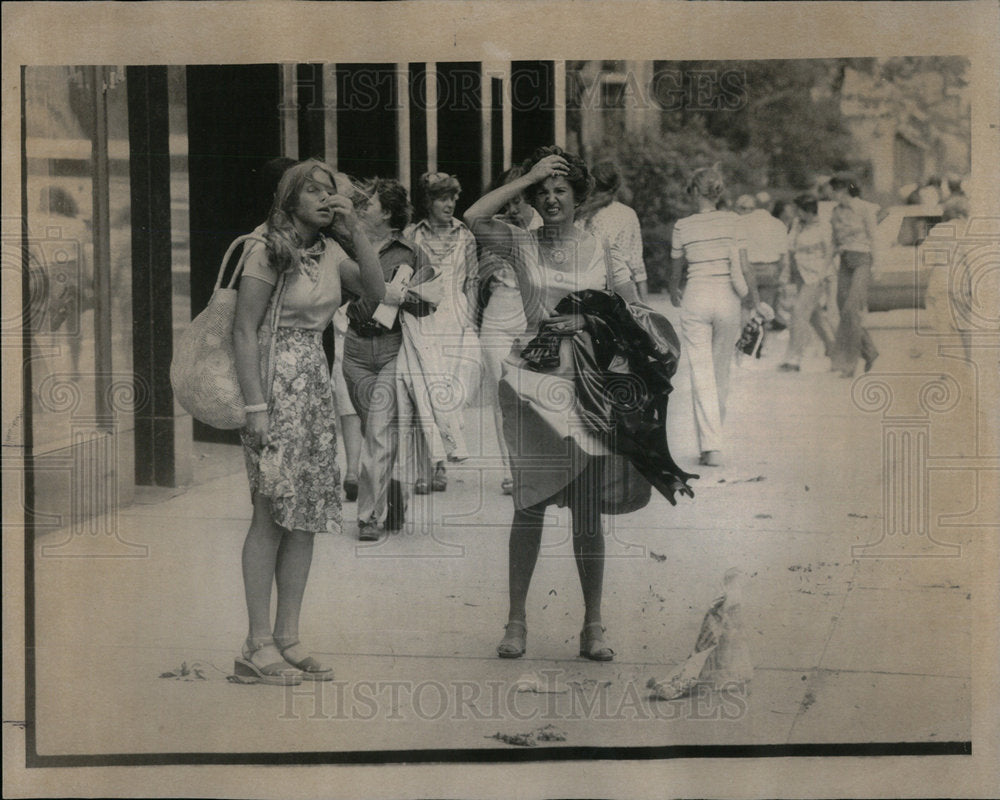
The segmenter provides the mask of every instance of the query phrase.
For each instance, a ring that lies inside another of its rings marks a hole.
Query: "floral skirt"
[[[285,529],[312,532],[341,533],[340,472],[336,462],[335,406],[320,331],[292,328],[278,328],[273,349],[273,377],[268,405],[269,443],[261,449],[247,434],[246,428],[241,431],[251,495],[261,494],[270,499],[273,521]],[[267,376],[268,348],[262,346],[261,375]]]

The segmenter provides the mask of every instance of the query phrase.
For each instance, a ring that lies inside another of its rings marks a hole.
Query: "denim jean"
[[[363,523],[380,523],[385,521],[389,485],[400,449],[400,433],[397,422],[397,406],[395,381],[396,359],[402,340],[402,334],[398,332],[372,337],[363,337],[349,329],[344,340],[343,374],[355,409],[360,417],[364,438],[359,467],[357,508],[358,520]],[[405,506],[407,492],[404,487],[402,500]]]

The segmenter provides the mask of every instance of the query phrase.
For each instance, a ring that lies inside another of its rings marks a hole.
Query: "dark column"
[[[190,197],[191,315],[195,316],[203,310],[211,296],[221,259],[234,238],[250,232],[266,219],[272,200],[269,189],[265,189],[259,172],[269,160],[282,156],[280,104],[296,100],[281,98],[281,70],[276,64],[252,64],[248,65],[208,65],[188,66],[186,70]],[[234,443],[239,441],[237,431],[220,431],[195,420],[193,427],[195,440]]]
[[[299,64],[296,68],[296,73],[298,112],[298,151],[300,159],[315,158],[322,160],[326,158],[324,133],[325,113],[323,94],[323,64]]]
[[[149,391],[149,402],[137,409],[135,419],[135,480],[138,485],[175,485],[177,473],[174,400],[169,380],[169,369],[172,356],[172,304],[170,179],[167,75],[166,66],[128,67],[126,84],[128,88],[132,219],[132,243],[133,367],[137,384],[136,397]]]
[[[411,165],[410,184],[412,188],[418,186],[420,176],[427,171],[427,73],[425,64],[421,62],[409,64],[410,88],[409,94],[410,112],[410,139]]]
[[[512,147],[512,163],[518,163],[529,156],[536,147],[555,144],[555,132],[554,61],[514,61],[511,65]]]
[[[338,106],[337,123],[338,169],[357,177],[397,178],[397,118],[395,90],[395,64],[337,64],[336,71]]]
[[[506,100],[503,96],[503,81],[499,78],[491,78],[493,105],[491,111],[491,168],[490,172],[491,180],[495,180],[498,175],[503,171],[503,104]]]
[[[482,194],[481,160],[482,122],[481,112],[482,98],[480,64],[476,62],[439,62],[437,66],[438,90],[438,111],[437,128],[438,138],[437,161],[439,170],[456,175],[462,186],[462,193],[459,198],[456,212],[458,216]]]

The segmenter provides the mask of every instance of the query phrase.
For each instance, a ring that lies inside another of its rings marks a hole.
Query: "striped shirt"
[[[671,244],[671,255],[674,260],[683,256],[688,264],[688,277],[729,275],[732,263],[739,263],[738,251],[746,247],[740,216],[731,211],[714,210],[697,213],[679,220],[675,223]]]

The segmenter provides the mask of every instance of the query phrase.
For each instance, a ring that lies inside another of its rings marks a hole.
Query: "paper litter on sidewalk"
[[[705,685],[717,690],[725,688],[746,687],[752,678],[753,668],[743,630],[742,615],[743,592],[746,580],[745,574],[736,567],[726,572],[723,581],[724,594],[714,600],[704,617],[692,654],[663,679],[650,678],[647,683],[657,699],[672,700],[689,694],[696,686]]]

